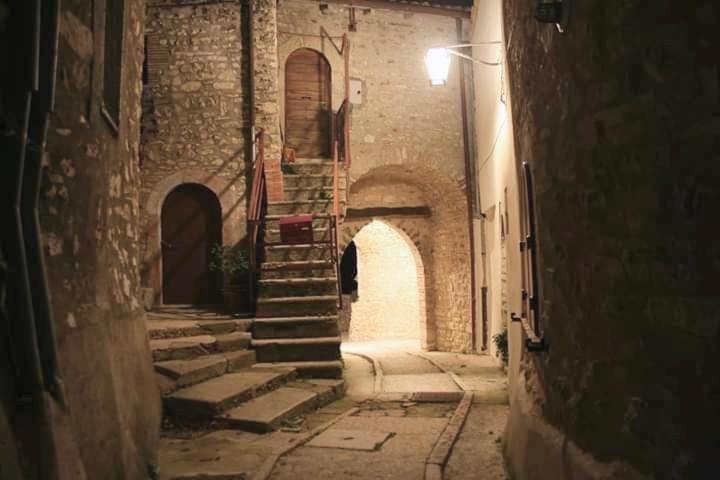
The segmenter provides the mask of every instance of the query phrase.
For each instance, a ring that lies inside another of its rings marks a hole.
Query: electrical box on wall
[[[363,81],[359,79],[350,79],[350,83],[349,88],[350,92],[349,93],[350,102],[355,105],[362,105],[363,101],[364,88]]]

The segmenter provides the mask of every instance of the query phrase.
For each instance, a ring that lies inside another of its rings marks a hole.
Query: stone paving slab
[[[332,428],[317,436],[307,444],[308,447],[325,448],[332,448],[352,450],[374,451],[379,450],[382,446],[394,433],[389,432],[354,430],[349,430],[336,428]]]
[[[482,480],[506,480],[510,478],[506,471],[502,450],[502,437],[508,414],[508,407],[503,405],[473,405],[458,439],[454,446],[444,472],[444,480],[474,480],[478,478],[478,472],[482,472]]]
[[[380,450],[370,451],[318,448],[306,446],[300,448],[280,460],[270,476],[271,480],[351,479],[358,480],[420,480],[424,477],[425,459],[433,447],[435,440],[448,420],[443,418],[415,418],[363,417],[349,416],[337,423],[333,428],[355,431],[364,431],[396,433],[385,442]]]
[[[427,374],[389,375],[385,375],[383,379],[383,391],[386,392],[429,392],[456,392],[460,390],[451,377],[443,373],[429,373]]]

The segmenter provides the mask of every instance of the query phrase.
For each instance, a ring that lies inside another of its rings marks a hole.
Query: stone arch
[[[379,223],[388,227],[403,240],[412,257],[415,268],[415,278],[417,282],[418,296],[418,323],[417,327],[419,334],[420,347],[424,349],[429,349],[428,339],[434,336],[428,333],[434,331],[434,325],[428,325],[428,311],[426,299],[427,288],[426,287],[425,261],[417,244],[403,228],[397,225],[397,222],[386,219],[374,219],[352,226],[347,232],[352,234],[351,240],[356,239],[359,233],[375,222]],[[360,285],[361,291],[364,286]]]
[[[144,206],[146,222],[143,229],[142,236],[144,250],[142,272],[143,285],[152,290],[153,304],[162,303],[162,269],[161,246],[161,212],[163,203],[168,194],[177,187],[184,184],[198,184],[204,186],[216,195],[221,206],[222,224],[222,238],[223,244],[230,245],[238,244],[245,235],[245,211],[244,188],[240,188],[235,182],[200,169],[187,169],[175,173],[158,182],[151,191]]]
[[[375,219],[384,221],[408,236],[421,256],[425,270],[427,338],[425,348],[464,352],[472,351],[471,276],[470,249],[467,204],[463,183],[456,181],[429,165],[414,163],[379,166],[368,171],[351,184],[349,189],[348,214],[341,233],[341,247],[345,246],[364,225]],[[372,211],[373,207],[391,208],[386,215],[369,218],[358,218],[353,216],[353,209]],[[398,215],[393,214],[392,207],[398,207]],[[402,212],[420,212],[415,215]]]

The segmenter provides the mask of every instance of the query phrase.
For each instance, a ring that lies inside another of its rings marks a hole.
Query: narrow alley
[[[712,0],[380,0],[0,0],[0,189],[3,225],[0,231],[0,480],[716,480],[720,471],[720,183],[720,6]]]

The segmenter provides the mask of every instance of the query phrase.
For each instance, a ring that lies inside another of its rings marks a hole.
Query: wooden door
[[[295,150],[297,157],[310,158],[330,157],[332,112],[331,107],[331,71],[329,63],[321,53],[310,49],[299,49],[292,53],[286,62],[286,107],[285,111],[286,121],[286,145]]]
[[[161,214],[161,232],[163,283],[163,304],[215,304],[220,302],[220,274],[209,271],[210,253],[214,245],[221,243],[221,208],[215,194],[207,188],[197,184],[184,184],[175,189],[166,197]]]

